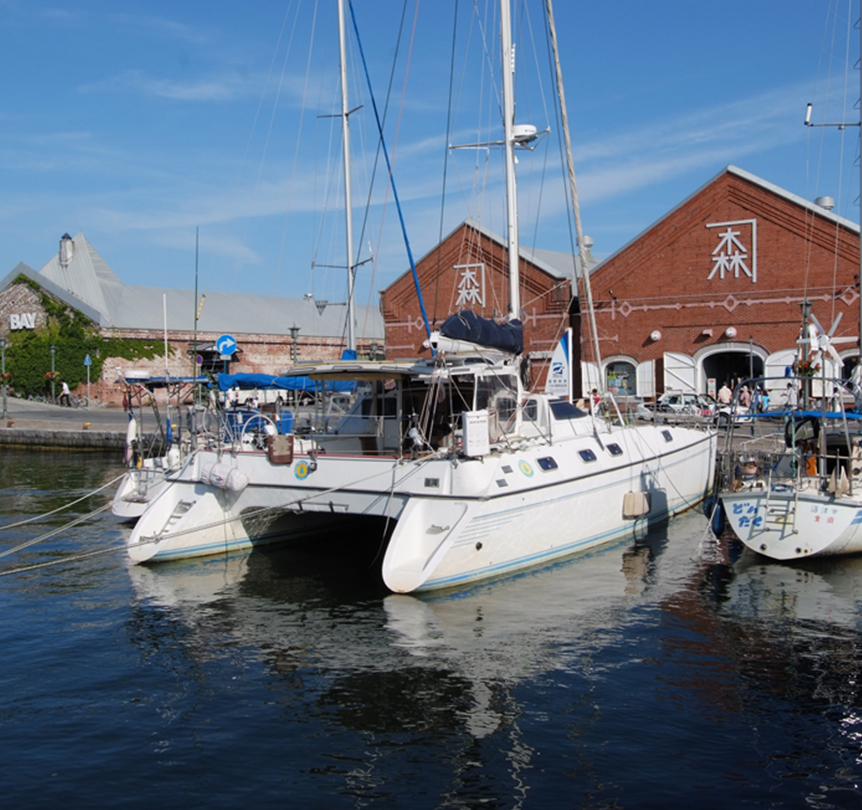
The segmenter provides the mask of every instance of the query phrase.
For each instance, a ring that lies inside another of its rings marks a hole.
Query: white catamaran
[[[352,536],[365,521],[379,529],[382,551],[376,561],[386,585],[396,593],[450,587],[534,565],[636,533],[700,502],[712,484],[717,436],[711,427],[628,425],[579,409],[572,402],[524,389],[521,326],[517,320],[501,325],[463,313],[451,317],[428,339],[436,357],[412,362],[340,362],[299,367],[295,372],[321,382],[350,379],[366,387],[335,431],[268,437],[266,451],[239,444],[195,451],[139,520],[127,544],[132,560],[143,562],[221,553],[271,541],[313,536],[326,527],[341,526]],[[519,313],[518,247],[514,152],[525,131],[514,126],[510,65],[509,0],[500,0],[508,202],[511,312]]]

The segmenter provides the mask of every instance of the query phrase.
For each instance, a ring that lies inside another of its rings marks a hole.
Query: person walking
[[[794,410],[798,409],[798,391],[792,383],[788,383],[787,388],[786,406],[788,410]]]
[[[61,385],[61,392],[58,403],[59,405],[64,406],[71,407],[70,394],[70,390],[68,385],[66,381],[64,380]]]

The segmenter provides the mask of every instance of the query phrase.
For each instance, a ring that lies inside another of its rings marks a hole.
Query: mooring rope
[[[115,552],[120,549],[113,545],[107,548],[75,555],[69,555],[57,558],[53,560],[41,562],[6,570],[0,571],[0,577],[20,573],[64,563],[77,561],[86,558],[93,557]]]
[[[4,531],[39,521],[65,510],[110,487],[122,479],[126,475],[125,471],[124,473],[98,488],[71,502],[43,514],[10,524],[0,525],[0,531]]]
[[[77,525],[111,508],[112,504],[108,503],[95,510],[79,517],[61,526],[35,538],[31,539],[4,551],[0,552],[0,558],[7,556],[37,544],[58,535],[64,531]]]

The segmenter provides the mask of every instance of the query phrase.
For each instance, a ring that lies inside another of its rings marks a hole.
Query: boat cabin
[[[594,427],[589,414],[567,401],[552,399],[543,394],[528,394],[524,391],[518,363],[510,356],[486,358],[454,358],[441,365],[430,360],[411,363],[380,363],[358,362],[306,368],[302,372],[320,383],[335,379],[349,379],[366,384],[365,393],[360,394],[342,420],[330,431],[311,431],[303,440],[310,443],[306,450],[347,455],[417,455],[435,453],[475,456],[488,454],[496,444],[542,437],[553,439],[593,433]]]

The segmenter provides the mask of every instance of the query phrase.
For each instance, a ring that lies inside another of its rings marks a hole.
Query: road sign
[[[90,357],[88,353],[85,357],[84,362],[84,366],[89,367],[93,364]]]
[[[203,361],[203,359],[202,355],[198,354],[195,359],[196,364],[198,365],[202,365]]]
[[[215,347],[219,354],[230,356],[236,351],[237,343],[234,337],[228,334],[221,335],[216,341]]]

